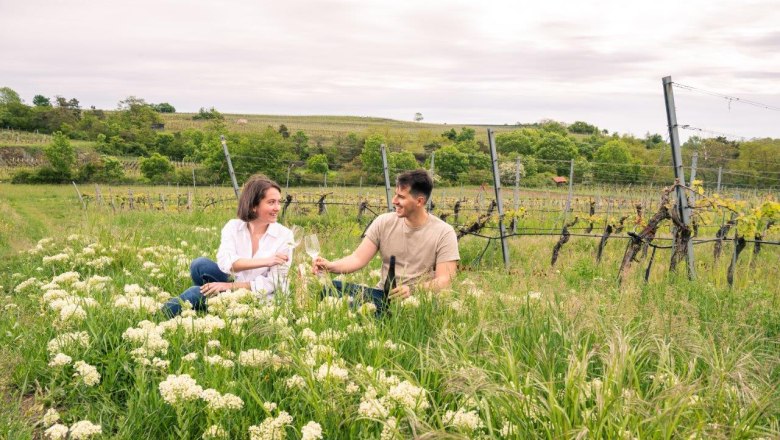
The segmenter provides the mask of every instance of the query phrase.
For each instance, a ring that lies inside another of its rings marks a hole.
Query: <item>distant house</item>
[[[568,181],[566,177],[560,176],[556,176],[551,179],[556,183],[557,186],[565,185],[564,184],[568,183]]]
[[[248,120],[246,119],[241,118],[236,120],[236,124],[243,125],[244,125],[248,124]]]
[[[163,123],[154,123],[150,125],[153,130],[164,130],[165,126],[165,124]]]

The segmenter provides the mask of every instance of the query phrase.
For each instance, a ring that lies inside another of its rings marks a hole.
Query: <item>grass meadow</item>
[[[233,202],[203,204],[232,192],[197,188],[193,210],[162,203],[147,210],[97,204],[94,192],[85,211],[71,186],[0,186],[0,393],[0,437],[11,439],[56,438],[167,439],[232,438],[243,439],[588,439],[752,439],[780,437],[780,292],[776,278],[779,247],[766,245],[755,258],[749,247],[738,262],[734,288],[727,286],[725,274],[733,246],[727,241],[722,259],[714,261],[711,244],[696,245],[698,280],[668,271],[669,250],[659,250],[648,283],[642,281],[648,258],[636,263],[621,287],[615,282],[626,241],[610,239],[599,264],[594,258],[599,240],[572,236],[553,268],[549,263],[556,236],[522,236],[510,238],[511,268],[504,269],[499,245],[471,235],[460,240],[462,266],[451,290],[434,294],[421,292],[408,301],[392,303],[389,316],[377,320],[370,305],[330,298],[320,301],[321,278],[291,274],[291,295],[262,301],[241,290],[224,294],[210,302],[209,314],[188,313],[168,321],[156,312],[161,302],[190,286],[188,263],[199,255],[214,258],[222,225],[234,215]],[[357,207],[332,206],[321,216],[314,205],[291,208],[284,221],[319,235],[324,256],[335,259],[355,249],[369,216],[357,222]],[[158,200],[181,200],[177,188],[133,188]],[[345,278],[357,282],[376,284],[379,261],[375,259],[368,268]],[[522,220],[522,228],[560,222],[557,213]],[[293,265],[306,264],[308,257],[298,248]],[[382,192],[375,192],[372,206],[383,206]],[[344,198],[358,202],[358,193]]]

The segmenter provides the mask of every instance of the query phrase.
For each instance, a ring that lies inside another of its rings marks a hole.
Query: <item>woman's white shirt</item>
[[[292,260],[292,252],[293,234],[291,230],[278,223],[271,223],[259,242],[256,253],[252,256],[252,248],[251,233],[247,223],[239,219],[231,219],[223,228],[221,234],[221,242],[217,254],[217,264],[222,272],[234,274],[236,282],[249,282],[253,292],[271,294],[278,290],[289,293],[289,285],[287,277]],[[267,258],[279,253],[286,253],[289,258],[285,264],[272,267],[266,267],[236,272],[232,271],[233,263],[242,258]]]

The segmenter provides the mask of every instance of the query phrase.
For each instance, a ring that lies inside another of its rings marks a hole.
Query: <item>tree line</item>
[[[415,140],[374,132],[340,134],[327,146],[300,130],[292,132],[284,124],[250,133],[230,132],[222,114],[213,108],[203,108],[192,118],[209,121],[204,129],[190,129],[174,132],[161,131],[162,113],[176,112],[169,103],[151,104],[140,98],[129,97],[119,102],[116,110],[82,109],[77,99],[58,96],[52,99],[37,94],[29,106],[9,87],[0,88],[0,127],[54,134],[52,142],[44,151],[50,165],[36,169],[19,171],[12,181],[22,183],[49,183],[70,181],[130,183],[134,180],[125,175],[119,157],[139,157],[144,182],[169,182],[192,183],[193,170],[176,170],[170,161],[188,161],[196,164],[195,180],[199,184],[228,182],[228,173],[219,139],[222,134],[226,136],[237,174],[242,177],[260,171],[283,182],[289,176],[291,184],[305,184],[329,178],[336,181],[378,183],[384,178],[379,145],[387,145],[390,172],[428,166],[433,155],[436,175],[441,184],[477,184],[490,182],[492,173],[488,144],[475,138],[475,128],[466,127],[452,128],[439,134]],[[569,176],[569,163],[575,161],[575,181],[629,183],[672,182],[670,148],[662,135],[649,133],[643,138],[613,133],[583,121],[567,124],[549,120],[497,134],[496,139],[503,181],[514,182],[515,159],[520,157],[523,186],[552,185],[552,176]],[[780,162],[776,160],[780,139],[758,139],[742,142],[719,138],[691,137],[683,146],[684,162],[689,163],[692,152],[699,152],[699,166],[739,171],[728,183],[761,186],[777,186],[780,178]],[[92,141],[95,150],[75,152],[70,140]]]

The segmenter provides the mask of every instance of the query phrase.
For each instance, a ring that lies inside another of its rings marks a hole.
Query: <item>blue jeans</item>
[[[193,310],[206,311],[206,298],[201,294],[200,287],[205,284],[212,282],[228,282],[228,274],[223,273],[215,262],[205,257],[200,257],[192,261],[190,268],[190,273],[194,285],[183,292],[180,296],[171,299],[162,307],[161,311],[170,318],[176,316],[181,313],[181,305],[183,301],[189,302],[193,306]]]
[[[389,299],[385,298],[383,289],[377,289],[362,285],[350,283],[343,283],[337,280],[333,280],[333,289],[327,287],[323,288],[322,297],[329,296],[336,296],[340,297],[346,294],[353,298],[358,297],[364,302],[372,302],[376,307],[375,317],[380,317],[385,314],[389,304]]]

